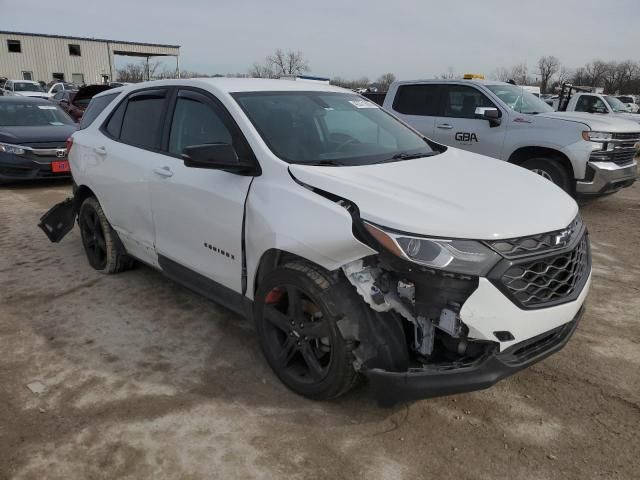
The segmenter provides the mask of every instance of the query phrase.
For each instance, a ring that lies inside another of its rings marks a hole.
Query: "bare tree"
[[[530,83],[530,79],[528,75],[527,65],[524,63],[513,66],[510,71],[509,74],[510,79],[514,80],[517,84],[522,85],[526,85]]]
[[[549,85],[552,78],[558,71],[560,67],[560,62],[557,57],[553,56],[542,56],[538,61],[538,67],[540,75],[540,88],[542,93],[546,93]]]
[[[308,62],[300,51],[294,51],[290,50],[286,52],[278,48],[272,55],[267,56],[262,63],[255,62],[248,72],[249,76],[260,78],[277,78],[286,75],[299,75],[310,70]]]
[[[255,78],[274,78],[275,76],[274,72],[270,65],[266,63],[262,64],[255,62],[249,70],[248,75]]]
[[[601,60],[596,60],[591,63],[584,66],[584,72],[589,86],[596,87],[603,86],[604,79],[606,72],[610,69],[610,65],[608,63]]]
[[[362,88],[367,88],[370,83],[368,77],[362,77],[358,79],[350,80],[345,79],[340,77],[335,77],[329,82],[332,84],[340,87],[349,89],[354,90]]]
[[[389,87],[396,79],[395,75],[392,73],[385,73],[378,78],[376,82],[378,86],[379,91],[387,91]]]
[[[505,82],[510,79],[510,73],[508,69],[504,67],[499,67],[494,70],[491,75],[492,78],[499,81]]]
[[[280,49],[277,49],[274,54],[267,57],[266,60],[274,71],[276,75],[299,75],[310,70],[307,60],[303,56],[302,52],[298,51],[287,51],[286,53]]]

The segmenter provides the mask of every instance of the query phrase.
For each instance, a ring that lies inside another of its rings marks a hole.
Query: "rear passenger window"
[[[448,85],[444,87],[444,117],[475,119],[475,109],[478,107],[496,107],[483,93],[472,87],[461,85]]]
[[[95,97],[91,100],[82,117],[79,124],[79,129],[83,129],[89,126],[97,117],[118,95],[118,93],[111,94]],[[59,94],[61,99],[66,93],[61,92],[54,97],[55,99]],[[66,95],[66,100],[69,100],[67,93]]]
[[[145,148],[158,148],[159,144],[161,127],[163,123],[163,112],[165,104],[166,91],[159,91],[154,91],[134,93],[128,100],[123,119],[119,138],[123,142],[133,145]]]
[[[429,116],[436,116],[437,112],[439,86],[432,84],[418,84],[416,85],[403,85],[399,86],[393,106],[394,110],[403,114]]]
[[[217,112],[209,105],[187,97],[178,97],[173,117],[169,142],[169,152],[173,154],[182,154],[185,148],[189,146],[218,143],[233,144],[232,135]]]

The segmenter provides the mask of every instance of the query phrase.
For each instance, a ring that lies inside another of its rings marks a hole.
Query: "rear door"
[[[483,92],[471,85],[451,84],[442,84],[441,89],[441,103],[439,116],[435,119],[434,140],[449,146],[455,147],[496,158],[500,158],[505,137],[506,127],[506,121],[500,125],[492,127],[488,120],[475,118],[475,111],[477,107],[493,107],[501,111]]]
[[[232,144],[240,158],[255,161],[247,143],[234,121],[221,103],[210,94],[199,89],[183,88],[176,92],[165,134],[164,146],[166,155],[155,157],[151,185],[153,214],[155,226],[155,244],[161,267],[171,274],[190,275],[179,268],[184,267],[238,293],[242,291],[242,248],[244,205],[252,178],[219,170],[186,167],[181,157],[186,147],[214,143]]]
[[[433,138],[435,121],[437,110],[439,91],[439,85],[431,83],[425,83],[423,84],[402,84],[398,86],[392,105],[392,109],[395,114],[428,138]]]
[[[134,92],[117,106],[102,127],[100,133],[90,138],[90,143],[85,150],[87,156],[85,162],[93,164],[90,177],[99,199],[111,224],[118,232],[128,251],[138,258],[152,265],[156,264],[154,245],[154,231],[151,207],[150,181],[157,162],[157,157],[162,157],[160,146],[169,95],[169,88],[153,88]],[[83,143],[82,129],[74,138]]]

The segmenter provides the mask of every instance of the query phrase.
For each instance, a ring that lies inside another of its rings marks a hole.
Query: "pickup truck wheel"
[[[93,268],[103,273],[109,274],[121,272],[132,267],[134,260],[118,251],[112,229],[98,201],[95,197],[88,197],[82,204],[79,211],[78,220],[84,249],[90,264]]]
[[[285,265],[268,274],[262,281],[257,292],[254,305],[257,330],[261,347],[268,363],[282,382],[296,393],[317,400],[325,400],[337,397],[345,393],[356,383],[358,375],[353,366],[353,357],[336,324],[336,319],[329,312],[326,302],[332,302],[336,289],[331,287],[341,281],[327,272],[305,262],[294,262]]]
[[[551,181],[566,192],[571,193],[571,183],[568,175],[563,165],[558,162],[557,160],[544,158],[531,158],[522,163],[521,166],[541,176],[546,179]]]

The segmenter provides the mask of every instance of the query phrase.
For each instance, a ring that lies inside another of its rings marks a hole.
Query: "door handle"
[[[98,155],[106,155],[107,153],[107,151],[105,147],[103,146],[99,146],[101,147],[95,147],[94,150]]]
[[[159,176],[167,178],[172,176],[174,174],[168,166],[165,166],[160,168],[156,168],[153,170],[155,174],[159,175]]]
[[[445,129],[448,130],[453,128],[453,126],[445,123],[446,124],[439,124],[438,123],[437,128],[441,129]]]

